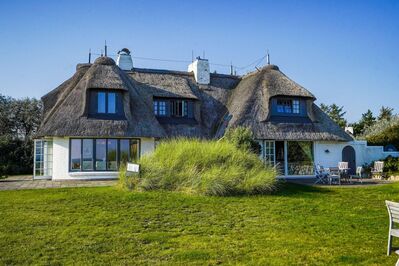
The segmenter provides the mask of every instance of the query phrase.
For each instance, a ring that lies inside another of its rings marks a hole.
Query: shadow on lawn
[[[333,191],[327,188],[324,188],[306,185],[297,184],[284,181],[279,181],[277,184],[277,188],[273,195],[289,196],[304,195],[304,193],[315,193],[320,194],[333,193]]]

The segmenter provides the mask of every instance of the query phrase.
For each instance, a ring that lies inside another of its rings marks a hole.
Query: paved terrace
[[[10,190],[33,189],[55,188],[76,187],[92,187],[111,186],[116,184],[117,180],[89,180],[91,181],[75,180],[56,181],[48,180],[33,180],[32,176],[12,176],[5,179],[0,179],[0,190]]]

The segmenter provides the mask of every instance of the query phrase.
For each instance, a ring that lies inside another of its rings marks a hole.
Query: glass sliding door
[[[314,163],[313,142],[309,141],[287,141],[287,157],[288,171],[288,175],[313,175]]]
[[[72,139],[70,145],[71,149],[70,154],[70,166],[72,171],[77,171],[81,169],[81,151],[82,153],[81,146],[81,140],[79,139]]]
[[[279,175],[285,175],[285,156],[284,141],[276,141],[275,144],[275,158],[276,166]]]
[[[115,139],[108,139],[107,142],[107,170],[115,171],[118,167],[117,160],[117,140]]]
[[[83,139],[82,144],[82,170],[85,171],[90,171],[94,169],[93,158],[93,140],[91,139]]]
[[[106,169],[106,139],[97,139],[95,140],[96,146],[96,151],[95,166],[97,171],[105,171]]]
[[[137,162],[140,155],[140,139],[110,139],[104,138],[100,139],[92,138],[94,139],[86,138],[74,138],[70,140],[70,171],[118,171],[121,164],[128,162]],[[37,170],[45,168],[53,162],[48,161],[52,158],[52,146],[47,149],[51,154],[51,158],[46,161],[43,167],[43,144],[38,142],[35,149],[37,161]],[[49,145],[45,144],[46,148]]]
[[[129,158],[129,144],[130,140],[126,139],[122,139],[124,140],[120,140],[120,161],[121,163],[126,164],[128,162]]]

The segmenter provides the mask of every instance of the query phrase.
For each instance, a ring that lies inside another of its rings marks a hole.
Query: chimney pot
[[[132,70],[133,68],[133,64],[132,57],[131,57],[129,49],[125,48],[124,48],[118,52],[117,60],[116,64],[123,70]]]

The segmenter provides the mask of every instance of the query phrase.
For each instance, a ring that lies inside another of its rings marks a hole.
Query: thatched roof
[[[60,86],[48,94],[41,98],[45,106],[43,120],[38,132],[36,136],[96,136],[119,137],[165,137],[166,135],[164,130],[153,115],[152,107],[145,102],[134,87],[133,82],[128,75],[117,67],[112,59],[104,57],[100,57],[91,65],[78,65],[76,74]],[[97,119],[88,118],[88,101],[89,89],[119,89],[123,91],[123,102],[126,119],[115,120]]]
[[[151,105],[153,97],[163,97],[192,99],[200,102],[201,108],[200,114],[201,119],[195,123],[174,123],[160,122],[169,137],[180,136],[193,137],[212,138],[222,117],[227,111],[226,106],[229,96],[240,80],[237,76],[218,74],[211,74],[210,85],[201,85],[197,84],[192,73],[179,71],[161,70],[145,69],[135,68],[127,73],[131,76],[137,90],[146,101]]]
[[[290,140],[326,140],[343,141],[352,139],[313,103],[315,99],[314,95],[287,77],[275,66],[271,65],[242,77],[218,74],[210,74],[210,85],[201,85],[197,84],[192,73],[179,71],[144,69],[135,68],[130,71],[122,71],[111,58],[101,57],[92,64],[78,64],[75,75],[42,98],[44,105],[44,118],[37,136],[112,136],[145,137],[168,137],[179,136],[209,138],[220,137],[228,127],[235,127],[241,125],[251,127],[256,137],[263,139]],[[105,120],[88,118],[88,91],[95,88],[102,89],[120,89],[124,95],[124,107],[126,119],[118,120]],[[152,108],[153,97],[163,97],[191,99],[200,104],[199,115],[197,121],[168,121],[154,116]],[[270,99],[276,96],[286,96],[299,97],[306,100],[308,108],[309,123],[281,123],[271,122],[269,108]]]
[[[263,139],[288,140],[323,140],[346,141],[353,139],[347,134],[337,125],[313,103],[315,99],[314,95],[307,90],[290,79],[280,71],[278,66],[270,65],[243,77],[241,81],[232,94],[228,106],[229,114],[231,118],[228,123],[228,127],[247,126],[251,128],[256,138]],[[305,99],[308,105],[308,113],[311,123],[276,123],[270,121],[270,99],[276,96],[286,96],[299,97]]]

